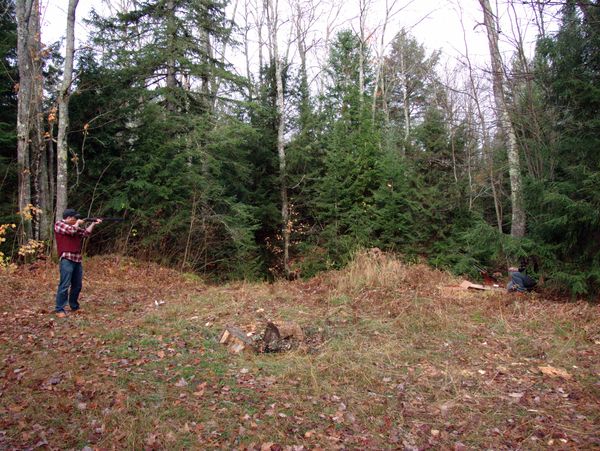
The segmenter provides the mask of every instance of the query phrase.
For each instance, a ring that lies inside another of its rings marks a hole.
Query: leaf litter
[[[57,268],[50,263],[0,274],[0,400],[0,448],[155,449],[173,448],[270,450],[403,448],[408,449],[536,448],[550,446],[579,449],[598,447],[599,404],[598,306],[582,302],[559,302],[536,295],[525,298],[501,293],[455,292],[442,289],[457,282],[447,274],[419,265],[406,265],[381,254],[360,256],[345,271],[326,273],[310,280],[267,284],[236,283],[212,287],[160,266],[119,257],[90,258],[86,263],[86,278],[81,298],[84,314],[60,319],[51,314]],[[218,344],[218,332],[227,324],[238,324],[245,330],[263,330],[267,321],[297,321],[306,332],[305,346],[281,354],[231,355]]]

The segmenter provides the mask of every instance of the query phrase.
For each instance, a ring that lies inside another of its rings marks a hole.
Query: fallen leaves
[[[198,398],[201,398],[204,394],[206,389],[207,383],[205,382],[203,382],[197,385],[195,390],[192,394]]]
[[[149,433],[146,438],[145,443],[148,448],[153,449],[157,448],[160,443],[159,440],[159,435],[155,433]]]
[[[542,374],[553,378],[557,377],[562,378],[568,380],[570,380],[572,377],[566,370],[549,366],[540,366],[538,367]]]
[[[552,326],[531,321],[550,308],[572,322],[583,312],[585,324],[596,325],[591,307],[572,305],[562,314],[560,306],[538,300],[514,307],[501,299],[476,297],[441,304],[436,289],[409,276],[412,285],[399,287],[393,293],[367,286],[340,306],[331,307],[330,298],[336,286],[324,277],[305,282],[263,285],[237,284],[202,289],[203,298],[193,299],[199,291],[168,270],[140,262],[123,261],[117,266],[104,259],[92,259],[82,299],[89,315],[57,323],[49,314],[48,300],[55,289],[55,266],[30,272],[1,286],[12,286],[10,294],[0,294],[0,344],[0,449],[31,449],[35,447],[82,449],[136,448],[141,449],[231,449],[299,451],[306,449],[470,449],[537,448],[550,444],[580,449],[593,448],[595,394],[584,385],[584,376],[598,374],[597,345],[577,342],[577,361],[561,358],[562,349],[551,348]],[[275,318],[279,313],[312,326],[307,339],[320,336],[318,352],[230,357],[218,347],[217,333],[226,323],[254,324],[258,318]],[[35,424],[50,416],[57,428],[35,429]],[[548,363],[539,351],[543,349],[553,358]],[[14,315],[21,302],[26,308]],[[568,425],[568,436],[559,431]]]
[[[177,387],[181,388],[185,387],[189,385],[185,378],[180,378],[175,385]]]

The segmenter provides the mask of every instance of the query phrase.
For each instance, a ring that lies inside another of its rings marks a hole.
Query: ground
[[[349,449],[600,449],[600,320],[598,304],[550,299],[541,294],[522,295],[499,292],[476,292],[453,288],[460,280],[421,265],[404,265],[390,256],[363,254],[345,271],[327,273],[311,280],[265,284],[239,283],[210,287],[197,277],[131,259],[112,256],[87,259],[81,313],[60,320],[51,313],[58,274],[56,264],[49,261],[0,274],[0,449],[254,449],[258,450]],[[268,319],[298,322],[306,334],[306,344],[290,352],[234,355],[217,341],[226,324],[260,333]]]

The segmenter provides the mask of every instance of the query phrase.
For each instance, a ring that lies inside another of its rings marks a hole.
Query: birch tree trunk
[[[489,0],[479,0],[484,16],[484,23],[486,28],[491,59],[493,90],[499,124],[507,147],[511,193],[512,216],[511,233],[512,237],[521,237],[525,236],[526,221],[522,196],[522,182],[518,147],[516,135],[509,114],[506,98],[504,94],[504,80],[503,65],[498,44],[498,34]]]
[[[304,13],[301,9],[300,3],[298,1],[295,5],[296,12],[295,23],[297,44],[300,61],[300,98],[301,120],[308,103],[308,85],[307,62],[306,30],[303,26],[302,18]]]
[[[277,148],[279,161],[281,206],[283,247],[283,267],[286,278],[290,276],[289,257],[289,250],[291,230],[291,226],[289,218],[289,212],[287,182],[286,155],[284,140],[285,116],[285,109],[282,74],[282,62],[280,58],[277,39],[278,17],[278,13],[277,0],[266,0],[267,20],[271,44],[271,52],[275,66],[275,71],[277,98],[278,127],[277,138]]]
[[[403,99],[402,98],[404,121],[404,141],[402,157],[406,156],[406,152],[409,147],[410,132],[411,128],[410,119],[410,101],[408,93],[408,82],[407,69],[405,61],[405,50],[403,47],[400,52],[401,80],[402,89],[402,93]]]
[[[382,79],[382,75],[385,59],[384,51],[385,49],[385,39],[387,26],[390,19],[390,15],[392,14],[392,10],[395,6],[397,0],[393,0],[390,7],[388,0],[385,0],[385,16],[382,24],[382,28],[377,56],[378,62],[376,66],[375,79],[373,88],[372,111],[372,119],[374,122],[377,104],[378,94],[385,105],[385,98],[383,94],[385,90]]]
[[[58,97],[58,103],[59,117],[57,137],[57,150],[56,167],[57,171],[56,186],[56,221],[62,219],[62,213],[67,208],[68,202],[67,194],[68,184],[68,166],[67,161],[68,157],[67,136],[67,132],[69,124],[69,109],[70,91],[72,82],[74,51],[74,38],[75,16],[77,5],[79,0],[69,0],[67,16],[67,27],[66,46],[64,68],[64,73],[61,87]]]
[[[249,1],[245,0],[244,7],[244,14],[245,22],[243,27],[244,57],[245,57],[246,77],[248,81],[248,100],[251,101],[253,100],[254,92],[254,86],[252,74],[250,67],[249,35],[250,27],[249,17],[250,15]],[[258,46],[262,45],[260,42]]]
[[[496,217],[497,225],[499,232],[503,232],[502,208],[496,187],[496,178],[494,172],[493,158],[489,134],[486,123],[486,119],[479,97],[479,90],[475,79],[473,66],[471,61],[466,32],[462,18],[461,12],[461,25],[463,33],[463,40],[465,48],[465,59],[468,71],[468,76],[472,99],[476,108],[477,114],[481,129],[482,143],[482,148],[487,167],[493,199]]]
[[[361,107],[363,103],[365,84],[365,53],[366,37],[365,39],[367,10],[369,6],[369,0],[359,0],[359,28],[360,32],[359,53],[359,95]]]
[[[314,45],[314,42],[307,42],[311,28],[314,26],[319,19],[316,5],[313,1],[309,1],[301,5],[300,0],[295,0],[294,9],[295,12],[294,21],[298,54],[300,61],[299,73],[300,81],[300,89],[299,122],[300,132],[306,130],[308,118],[311,113],[309,81],[308,74],[308,63],[307,61],[309,49]]]

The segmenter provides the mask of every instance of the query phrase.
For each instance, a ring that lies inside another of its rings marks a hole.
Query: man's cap
[[[63,213],[63,219],[65,219],[68,217],[75,217],[76,219],[80,219],[81,217],[81,216],[75,209],[67,208],[69,209],[65,209]]]

